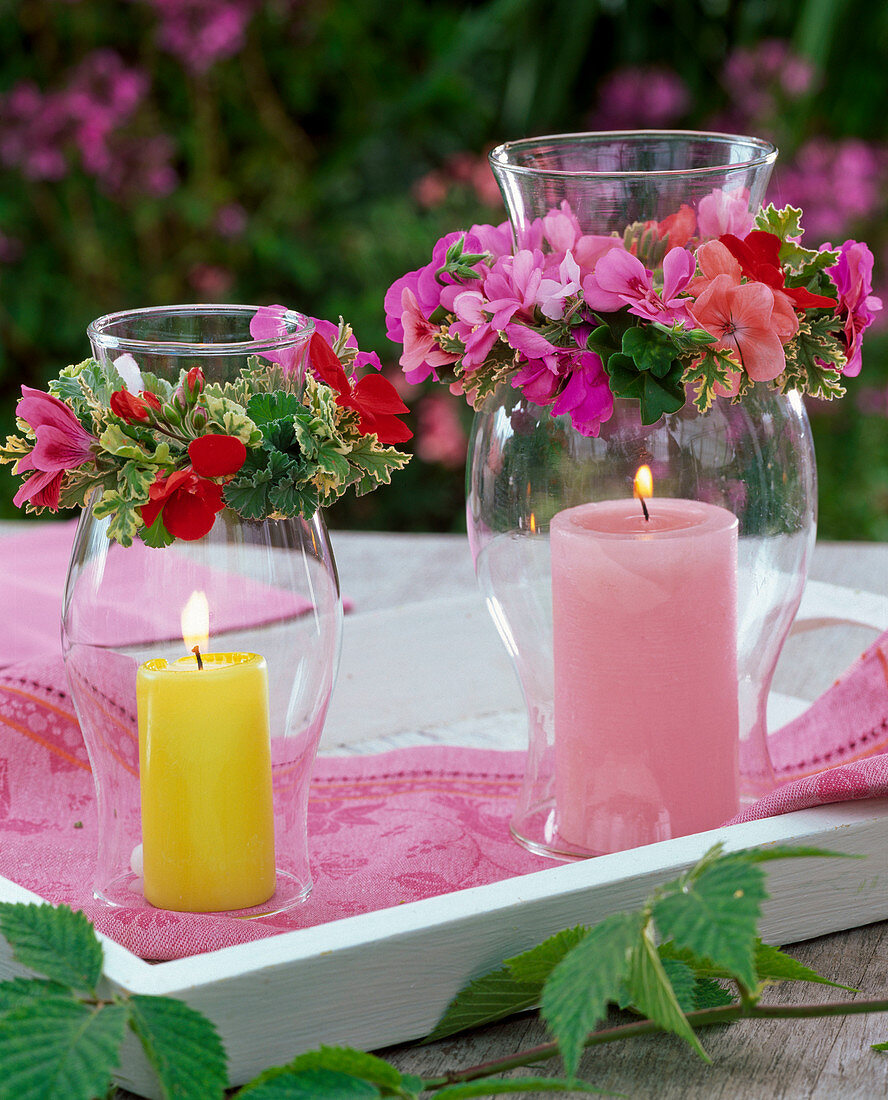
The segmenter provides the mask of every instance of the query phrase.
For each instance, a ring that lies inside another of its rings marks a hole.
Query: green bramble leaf
[[[766,944],[759,939],[756,944],[754,964],[759,983],[786,981],[802,981],[826,985],[857,993],[855,988],[829,980],[785,953],[778,947]]]
[[[505,965],[518,982],[538,982],[541,988],[553,970],[569,951],[576,947],[589,931],[588,926],[578,926],[558,932],[533,948],[505,960]]]
[[[354,1078],[378,1087],[382,1096],[408,1096],[422,1090],[422,1079],[409,1075],[403,1075],[396,1067],[374,1055],[348,1047],[323,1046],[316,1050],[299,1055],[285,1065],[264,1071],[236,1095],[256,1098],[258,1086],[277,1079],[284,1079],[316,1071],[331,1071]],[[269,1097],[276,1094],[268,1092]]]
[[[754,961],[757,925],[761,911],[761,903],[766,896],[763,872],[741,853],[705,860],[674,883],[665,886],[653,903],[653,914],[659,934],[664,939],[672,939],[678,948],[684,947],[724,969],[748,990],[753,990],[757,983]]]
[[[655,424],[663,415],[678,411],[685,404],[685,393],[682,379],[684,369],[680,361],[674,360],[671,368],[665,376],[657,377],[649,371],[639,371],[633,359],[622,353],[614,353],[604,365],[610,379],[610,387],[615,396],[638,399],[642,424]]]
[[[88,1006],[69,996],[47,995],[0,1017],[0,1100],[25,1100],[29,1098],[64,1098],[68,1100],[94,1100],[98,1096],[105,1096],[110,1086],[112,1071],[117,1064],[126,1024],[127,1010],[121,1005]]]
[[[439,1021],[423,1042],[432,1042],[464,1030],[495,1022],[515,1013],[531,1008],[539,1002],[542,987],[538,981],[524,982],[516,980],[506,965],[471,981],[462,989],[450,1003]]]
[[[556,1078],[526,1077],[524,1078],[484,1078],[463,1084],[448,1086],[434,1093],[435,1100],[469,1100],[476,1097],[490,1096],[494,1097],[510,1094],[533,1092],[567,1093],[574,1094],[623,1095],[598,1088],[580,1080],[569,1080]]]
[[[631,966],[626,983],[632,1004],[644,1015],[664,1029],[673,1033],[688,1042],[700,1057],[707,1063],[711,1061],[687,1020],[671,985],[648,928],[643,931],[632,952]],[[690,986],[686,990],[690,995]]]
[[[227,1070],[225,1050],[214,1026],[207,1018],[181,1001],[166,997],[132,995],[128,1000],[130,1026],[139,1039],[149,1062],[156,1072],[166,1098],[180,1100],[222,1100],[227,1083]]]
[[[70,987],[45,979],[28,979],[19,977],[0,981],[0,1018],[16,1009],[30,1005],[47,997],[71,997]]]
[[[94,997],[101,974],[103,954],[101,946],[90,923],[81,911],[76,912],[65,906],[37,905],[22,903],[0,903],[0,931],[8,942],[15,960],[24,966],[78,993]]]
[[[716,981],[710,978],[697,978],[694,985],[693,1006],[694,1011],[710,1008],[724,1007],[735,1003],[736,999],[733,995]]]
[[[541,1013],[557,1041],[569,1076],[575,1076],[586,1036],[604,1016],[608,1003],[619,998],[623,982],[629,974],[634,950],[641,935],[643,916],[639,913],[619,913],[611,916],[593,927],[574,949],[567,954],[552,972],[543,989]]]
[[[696,1008],[696,979],[690,966],[679,959],[660,956],[660,963],[667,980],[672,988],[677,1002],[682,1012],[686,1013]]]
[[[242,1097],[252,1100],[328,1100],[373,1100],[383,1095],[377,1087],[369,1082],[335,1070],[320,1068],[296,1072],[286,1069],[272,1071],[261,1083],[247,1085],[234,1096],[238,1100]]]
[[[878,1052],[888,1052],[888,1041],[874,1044],[871,1044],[871,1050]]]

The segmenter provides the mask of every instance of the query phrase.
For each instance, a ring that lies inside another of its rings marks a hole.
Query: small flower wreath
[[[358,496],[390,482],[392,471],[404,467],[411,456],[395,448],[413,435],[400,417],[407,409],[390,382],[377,372],[355,377],[355,368],[380,366],[377,356],[359,352],[349,326],[311,319],[314,329],[299,346],[252,357],[236,382],[221,384],[207,381],[199,366],[182,372],[175,385],[155,375],[141,372],[133,356],[124,353],[109,365],[90,359],[62,371],[45,392],[24,386],[16,409],[18,433],[8,436],[0,454],[25,479],[13,501],[33,513],[89,505],[97,518],[108,517],[108,536],[128,547],[136,536],[151,547],[163,547],[178,539],[193,541],[209,533],[219,512],[228,507],[248,521],[313,515],[353,486]],[[258,310],[250,325],[255,340],[277,339],[285,334],[283,306],[271,306]]]
[[[700,200],[696,211],[686,204],[664,220],[633,223],[619,236],[585,235],[567,201],[522,229],[522,247],[514,251],[508,223],[451,233],[436,243],[431,262],[395,281],[385,298],[389,337],[404,346],[400,362],[410,383],[434,377],[478,407],[503,381],[520,390],[529,401],[568,416],[579,433],[595,436],[612,413],[615,397],[638,399],[643,424],[679,410],[691,396],[702,412],[720,395],[739,401],[755,382],[828,399],[843,395],[842,379],[860,373],[862,336],[883,303],[872,295],[873,256],[865,244],[850,240],[813,249],[802,246],[801,210],[769,206],[752,217],[747,190],[718,190]]]

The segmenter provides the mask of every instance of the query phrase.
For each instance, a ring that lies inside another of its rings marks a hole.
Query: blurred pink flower
[[[72,129],[71,119],[63,97],[56,93],[44,94],[32,81],[22,81],[11,88],[0,100],[0,161],[7,166],[18,168],[28,180],[58,181],[68,174],[69,167],[65,152],[65,144],[70,140]]]
[[[424,462],[455,468],[464,465],[466,459],[467,437],[455,408],[456,402],[443,393],[424,396],[417,406],[417,427],[415,453]]]
[[[189,284],[204,300],[211,301],[218,300],[229,292],[234,283],[235,277],[233,272],[217,264],[197,263],[190,268],[187,276]]]
[[[658,65],[644,66],[628,66],[614,71],[604,78],[599,88],[596,106],[589,119],[591,128],[614,129],[641,127],[656,127],[673,123],[684,115],[691,106],[690,91],[680,76],[670,68]]]
[[[244,207],[238,203],[228,203],[217,210],[214,221],[214,227],[221,238],[233,239],[242,236],[248,226],[248,215]]]
[[[845,139],[836,141],[821,137],[809,140],[800,147],[793,161],[780,172],[776,181],[781,203],[788,202],[805,209],[803,225],[810,238],[821,240],[845,236],[856,221],[871,218],[884,208],[884,196],[888,179],[888,159],[883,147],[857,139]]]
[[[236,55],[243,48],[247,27],[259,0],[150,0],[160,20],[157,35],[158,45],[174,56],[189,70],[198,74],[206,73],[216,62]]]
[[[754,222],[753,216],[749,210],[749,193],[748,188],[742,187],[732,191],[727,191],[717,188],[698,202],[697,217],[700,238],[716,238],[728,232],[742,238],[752,230]]]

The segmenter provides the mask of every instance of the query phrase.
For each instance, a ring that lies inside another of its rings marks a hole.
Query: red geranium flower
[[[364,435],[375,434],[381,444],[390,445],[404,442],[412,438],[412,432],[397,416],[409,411],[392,384],[381,375],[366,375],[353,384],[346,375],[339,360],[330,346],[319,333],[315,332],[310,339],[309,350],[311,365],[319,377],[338,393],[337,404],[341,407],[353,409],[359,416],[358,429]]]
[[[176,538],[191,541],[201,538],[212,528],[216,515],[224,506],[221,486],[199,475],[191,468],[181,471],[176,471],[167,477],[159,476],[150,487],[148,504],[142,506],[141,513],[145,525],[150,527],[161,513],[164,525],[169,533]]]
[[[112,413],[128,422],[142,422],[149,419],[151,409],[158,410],[161,406],[161,402],[155,394],[143,391],[140,396],[133,395],[126,388],[112,393],[109,402]]]
[[[208,434],[192,440],[188,448],[193,470],[199,475],[206,478],[212,478],[232,476],[240,470],[246,458],[247,450],[243,442],[235,436],[220,434]]]
[[[789,298],[797,309],[820,308],[836,308],[836,301],[828,297],[812,293],[804,288],[789,288],[785,286],[785,275],[779,260],[780,239],[777,235],[754,229],[742,240],[732,234],[725,234],[718,238],[739,262],[743,273],[748,279],[764,283],[775,290],[779,290]]]

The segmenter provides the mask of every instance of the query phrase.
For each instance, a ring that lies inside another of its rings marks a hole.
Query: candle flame
[[[199,646],[201,650],[207,651],[209,644],[209,610],[207,597],[203,591],[194,591],[189,598],[181,613],[181,626],[183,639],[186,649],[192,652],[195,646]]]
[[[638,499],[643,499],[653,497],[653,482],[651,468],[647,465],[642,465],[638,470],[635,476],[634,483],[634,496]]]
[[[531,512],[529,519],[529,529],[531,534],[536,534],[536,522],[534,513]]]

